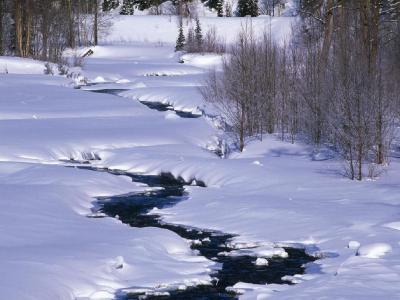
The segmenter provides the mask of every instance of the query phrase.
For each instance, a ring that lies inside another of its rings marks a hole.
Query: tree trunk
[[[4,7],[4,0],[0,0],[0,55],[2,55],[4,54],[3,41],[3,25]]]
[[[32,4],[32,0],[26,0],[25,16],[24,23],[25,39],[24,44],[23,55],[24,57],[28,57],[31,52],[30,50],[31,44],[32,23],[32,11],[33,9]]]
[[[377,60],[378,52],[379,39],[378,35],[379,31],[380,9],[382,0],[361,0],[360,9],[360,14],[363,40],[368,60],[368,70],[370,74],[374,71]]]
[[[322,66],[321,70],[325,70],[327,64],[329,52],[331,45],[332,41],[333,29],[334,25],[333,14],[333,7],[334,3],[333,0],[328,0],[327,3],[327,10],[325,20],[325,26],[324,35],[321,58]]]
[[[42,55],[42,60],[46,60],[49,58],[48,55],[48,45],[49,27],[48,29],[49,23],[48,21],[49,17],[48,10],[44,7],[42,7],[42,30],[41,28],[42,34],[43,43],[42,48],[42,52],[41,57]]]
[[[383,128],[382,120],[382,116],[383,115],[379,114],[378,118],[377,139],[378,140],[377,147],[377,154],[376,163],[379,164],[383,164],[385,161],[385,157],[384,152],[385,154],[385,148],[383,143],[383,139],[382,126]]]
[[[15,45],[18,57],[19,56],[23,56],[23,39],[22,10],[22,0],[15,0],[15,14],[14,18],[15,24],[15,41],[16,45]]]
[[[74,22],[74,18],[72,10],[72,0],[66,0],[66,4],[68,19],[68,47],[73,48],[75,48],[75,41]]]
[[[98,0],[94,0],[94,18],[94,45],[97,46],[98,44],[98,9]]]
[[[239,144],[239,148],[240,152],[243,152],[245,145],[245,114],[246,114],[244,105],[242,105],[242,108],[240,114],[240,127],[239,140],[240,138]]]

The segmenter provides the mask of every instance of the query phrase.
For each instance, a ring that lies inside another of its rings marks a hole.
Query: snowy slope
[[[167,44],[171,45],[175,43],[178,33],[178,19],[173,16],[115,16],[115,20],[102,41],[106,44],[123,44],[136,42],[145,43],[152,43],[161,46]],[[284,16],[277,18],[272,18],[268,16],[261,16],[257,18],[241,18],[237,17],[227,18],[205,17],[198,17],[202,25],[203,34],[213,28],[216,30],[217,35],[221,37],[225,42],[230,43],[236,40],[238,32],[247,24],[253,26],[254,31],[262,34],[263,31],[271,32],[278,42],[290,37],[291,33],[291,25],[297,20],[290,16]],[[183,23],[185,33],[190,26],[195,27],[194,21],[186,21]]]

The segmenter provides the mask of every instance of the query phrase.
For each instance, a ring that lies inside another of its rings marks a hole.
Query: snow
[[[390,228],[396,230],[400,230],[400,221],[398,222],[394,222],[388,223],[384,225],[385,227]]]
[[[103,42],[109,44],[146,43],[145,44],[151,43],[159,46],[168,45],[174,45],[176,41],[178,30],[178,19],[174,16],[146,16],[136,15],[134,16],[116,16],[112,26],[108,31],[108,35],[104,37]],[[297,19],[290,16],[284,16],[277,18],[272,18],[268,16],[262,16],[250,19],[246,17],[242,18],[235,17],[233,18],[221,18],[200,16],[199,19],[202,26],[202,30],[204,34],[211,29],[215,28],[218,36],[222,37],[225,42],[229,44],[235,41],[238,33],[246,23],[252,22],[254,32],[262,34],[263,31],[271,32],[278,42],[282,42],[291,36],[291,25]],[[186,33],[188,28],[195,26],[194,21],[183,22],[184,30]]]
[[[36,60],[14,57],[0,57],[0,74],[10,73],[17,74],[43,74],[45,69],[45,63],[40,61],[34,61]]]
[[[357,252],[357,255],[362,257],[373,258],[379,258],[387,254],[387,253],[392,251],[392,247],[388,244],[384,243],[376,243],[372,244],[366,245],[360,247]]]
[[[357,241],[350,241],[348,244],[348,248],[353,249],[358,249],[360,247],[360,243]]]
[[[195,54],[186,54],[182,55],[180,59],[184,64],[197,67],[209,69],[211,68],[214,69],[220,69],[222,64],[222,57],[223,56],[215,54],[205,53],[201,55]]]
[[[261,258],[257,258],[257,260],[255,262],[256,265],[259,266],[268,266],[269,264],[267,259]]]
[[[308,145],[283,142],[273,135],[266,135],[263,140],[250,142],[243,153],[234,153],[227,159],[221,159],[209,151],[223,134],[206,118],[184,119],[171,112],[156,112],[139,103],[138,99],[168,103],[183,110],[210,109],[202,100],[198,89],[208,69],[218,66],[220,57],[195,55],[184,56],[184,64],[179,63],[181,55],[174,53],[172,44],[176,37],[176,22],[164,16],[136,16],[117,19],[111,33],[102,45],[94,48],[94,55],[86,60],[83,74],[89,81],[101,84],[77,89],[64,77],[43,75],[43,66],[40,62],[1,57],[0,64],[10,66],[8,74],[0,73],[0,181],[2,209],[0,213],[0,261],[3,275],[0,279],[1,299],[90,299],[113,298],[114,293],[124,289],[154,292],[155,287],[163,287],[159,292],[208,282],[215,263],[193,253],[188,242],[171,232],[155,228],[131,228],[112,218],[87,218],[95,213],[95,197],[147,190],[146,186],[133,183],[126,177],[66,167],[65,159],[85,160],[89,154],[102,160],[90,161],[93,166],[152,174],[169,172],[190,182],[195,179],[205,182],[208,188],[188,187],[189,199],[173,207],[156,211],[168,222],[238,234],[232,242],[235,254],[250,254],[260,263],[273,255],[285,256],[284,246],[299,247],[321,259],[306,266],[306,275],[285,278],[298,285],[258,285],[238,283],[232,289],[244,292],[240,299],[396,299],[400,293],[400,265],[398,181],[400,177],[399,159],[393,158],[386,172],[376,181],[352,182],[340,175],[341,163],[331,156],[314,160],[313,150]],[[240,26],[240,19],[223,19],[202,18],[206,27],[214,23],[230,40]],[[288,20],[284,17],[273,22],[278,38],[288,31]],[[129,89],[120,97],[95,93],[85,89]],[[254,21],[261,27],[269,20],[263,17]],[[131,25],[125,31],[116,32],[126,24]]]

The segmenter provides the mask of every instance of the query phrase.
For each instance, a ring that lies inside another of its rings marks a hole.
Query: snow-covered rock
[[[257,258],[256,262],[255,260],[255,265],[260,266],[268,266],[269,264],[268,260],[264,258]]]

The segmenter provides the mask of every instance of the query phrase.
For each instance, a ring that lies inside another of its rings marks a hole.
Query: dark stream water
[[[131,177],[133,181],[144,183],[152,187],[161,187],[161,189],[154,191],[124,195],[110,198],[98,199],[100,206],[100,211],[111,217],[119,218],[122,222],[134,227],[157,227],[172,231],[185,239],[193,241],[191,248],[198,251],[200,255],[219,263],[220,267],[212,276],[214,280],[212,285],[203,285],[181,290],[169,291],[169,295],[159,296],[129,293],[120,299],[189,300],[197,300],[238,299],[237,294],[227,291],[226,288],[232,286],[238,282],[242,282],[258,284],[274,283],[279,284],[291,284],[281,278],[287,275],[303,274],[305,270],[304,265],[315,260],[315,258],[308,256],[303,249],[285,248],[288,258],[268,258],[269,265],[265,266],[256,266],[256,257],[244,255],[240,256],[227,256],[220,253],[233,251],[227,244],[235,235],[164,223],[158,215],[148,215],[147,213],[154,208],[160,209],[172,206],[181,201],[185,201],[188,197],[184,187],[187,183],[180,179],[175,179],[171,174],[162,174],[158,176],[137,175],[114,171],[109,172],[116,175],[125,175]],[[196,182],[200,187],[205,185],[201,182]],[[87,169],[91,167],[81,167]]]

